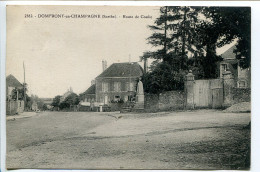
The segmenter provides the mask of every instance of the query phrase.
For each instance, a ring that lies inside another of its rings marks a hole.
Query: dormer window
[[[228,71],[228,65],[226,64],[221,64],[222,70],[223,71]]]

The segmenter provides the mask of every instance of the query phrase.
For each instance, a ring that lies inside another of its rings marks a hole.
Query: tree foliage
[[[156,65],[153,71],[149,72],[144,74],[142,78],[142,82],[144,83],[144,91],[147,92],[151,93],[158,94],[164,91],[177,90],[182,90],[184,85],[183,84],[183,74],[174,72],[171,65],[168,64],[170,63],[164,62],[163,62]]]
[[[183,79],[185,74],[191,69],[197,78],[201,79],[206,78],[216,78],[218,75],[218,71],[217,62],[222,60],[222,58],[216,54],[216,48],[222,47],[236,40],[237,40],[236,50],[233,52],[236,53],[236,58],[240,60],[240,66],[246,68],[250,66],[250,53],[251,31],[250,8],[245,8],[205,7],[160,7],[160,16],[155,20],[154,25],[148,27],[153,31],[153,34],[147,39],[149,44],[156,48],[154,51],[144,52],[142,58],[145,59],[150,58],[155,60],[151,68],[151,71],[144,75],[143,78],[144,85],[148,85],[145,91],[148,92],[159,92],[183,88]],[[167,76],[171,78],[166,78]]]
[[[60,103],[61,96],[60,95],[56,95],[58,96],[55,96],[51,104],[53,107],[59,107]]]
[[[211,35],[216,35],[218,40],[217,43],[217,47],[222,47],[232,42],[236,39],[238,39],[235,52],[236,54],[236,58],[240,60],[240,66],[244,68],[250,67],[251,63],[251,11],[250,7],[235,7],[237,8],[229,7],[208,7],[203,9],[203,14],[212,21],[210,26],[212,27],[214,31]]]
[[[74,93],[72,93],[66,97],[64,101],[58,103],[58,107],[61,109],[64,109],[69,108],[74,105],[78,105],[80,101],[80,100],[78,95]],[[53,99],[57,98],[57,102],[58,102],[58,98],[60,102],[60,98],[62,97],[57,96]]]
[[[79,96],[77,94],[73,93],[70,94],[70,95],[65,98],[64,102],[65,102],[71,105],[78,105],[80,101],[79,98]]]

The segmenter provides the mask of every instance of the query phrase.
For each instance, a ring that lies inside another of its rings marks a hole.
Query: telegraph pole
[[[26,88],[25,75],[25,66],[23,61],[23,63],[24,77],[24,109],[26,109]]]
[[[129,73],[130,71],[129,76],[129,100],[130,102],[132,98],[131,97],[131,72],[132,74],[131,69],[131,54],[129,54]]]
[[[130,71],[129,84],[129,88],[131,92],[131,87],[130,89],[131,85],[131,54],[129,54],[129,61],[130,67]]]

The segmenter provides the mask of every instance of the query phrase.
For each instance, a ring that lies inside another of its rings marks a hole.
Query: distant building
[[[236,54],[234,53],[235,45],[234,45],[222,54],[221,56],[223,59],[224,60],[220,62],[220,68],[219,70],[220,78],[223,78],[223,74],[224,74],[227,72],[231,72],[236,82],[236,86],[239,88],[250,88],[251,86],[251,71],[250,67],[245,69],[242,69],[239,65],[239,61],[240,60],[236,59]]]
[[[12,115],[16,114],[21,113],[24,111],[23,90],[23,85],[11,74],[6,77],[6,114],[8,115]]]
[[[33,101],[32,105],[31,106],[31,110],[36,111],[38,110],[38,105],[36,101]]]

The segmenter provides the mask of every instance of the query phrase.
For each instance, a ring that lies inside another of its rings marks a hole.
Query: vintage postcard
[[[251,7],[181,6],[81,6],[7,5],[6,76],[6,168],[11,169],[117,169],[230,170],[250,170],[251,120]]]

